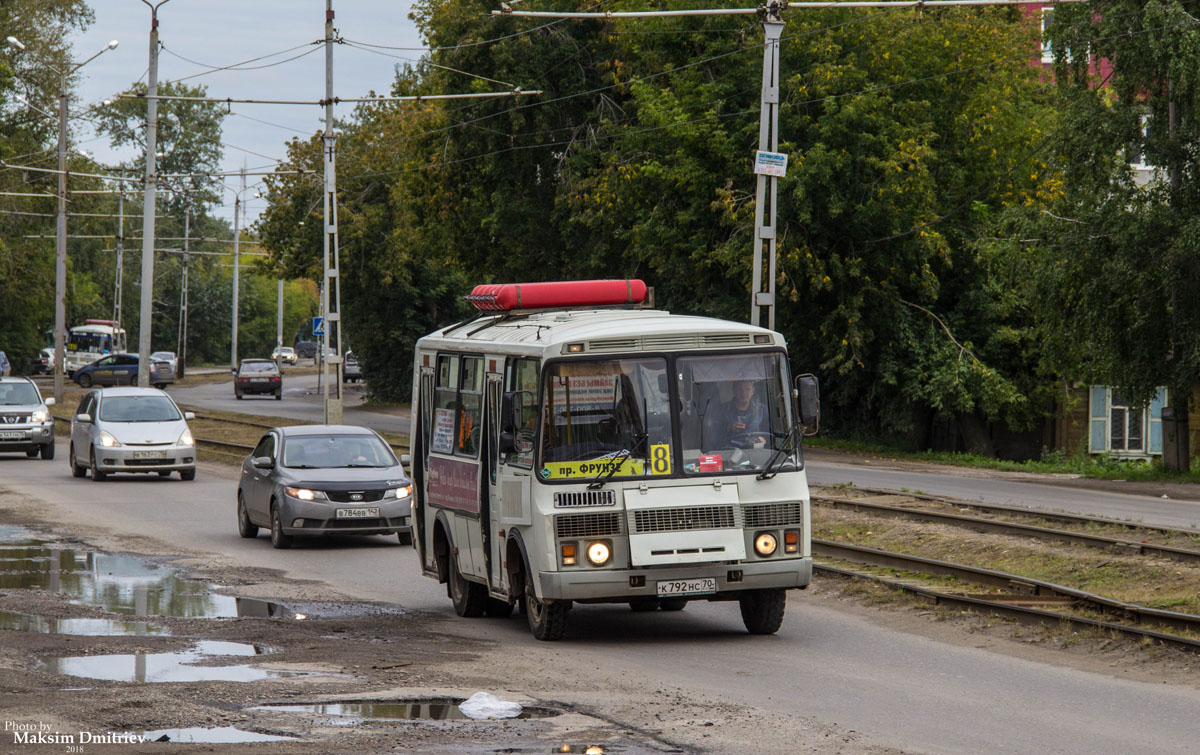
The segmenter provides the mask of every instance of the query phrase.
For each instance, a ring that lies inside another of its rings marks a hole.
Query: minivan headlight
[[[191,433],[189,428],[185,428],[177,440],[177,445],[188,446],[194,446],[195,444],[194,438]]]
[[[100,442],[103,447],[115,447],[121,445],[119,441],[111,434],[107,431],[101,430],[100,435]]]
[[[411,495],[411,485],[386,489],[383,495],[383,499],[405,498]]]
[[[329,500],[323,491],[300,488],[289,487],[285,489],[288,495],[300,500],[309,501],[322,501]]]

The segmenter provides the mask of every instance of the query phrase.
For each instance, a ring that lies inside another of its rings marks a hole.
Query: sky
[[[207,85],[209,97],[316,101],[325,98],[325,55],[323,45],[309,44],[323,38],[326,0],[169,0],[158,9],[160,44],[158,82],[204,73],[186,83]],[[101,102],[147,76],[149,61],[150,8],[140,0],[89,0],[96,19],[86,31],[71,38],[74,60],[83,61],[115,39],[121,44],[80,68],[79,105]],[[234,104],[223,125],[223,171],[267,170],[285,157],[285,143],[293,136],[307,137],[324,127],[324,109],[315,105],[278,105]],[[333,0],[336,31],[349,42],[417,49],[422,43],[409,16],[410,3],[406,0]],[[334,46],[333,76],[335,97],[362,97],[369,92],[386,93],[395,77],[395,65],[420,57],[421,50],[382,50],[371,53],[346,44]],[[113,164],[133,157],[133,149],[113,150],[104,136],[98,138],[87,122],[72,122],[73,148],[84,150],[100,162]],[[240,178],[227,178],[222,205],[211,212],[232,222],[234,197]],[[265,209],[265,199],[255,198],[253,187],[242,195],[249,222]],[[298,47],[290,52],[246,65],[256,70],[204,72]],[[354,105],[335,105],[334,117],[348,117]],[[261,178],[247,177],[248,187]],[[281,63],[305,52],[305,57]]]

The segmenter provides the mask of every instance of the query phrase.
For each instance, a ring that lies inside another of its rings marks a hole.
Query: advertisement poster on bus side
[[[429,477],[428,488],[430,503],[439,507],[448,508],[471,514],[479,514],[480,506],[478,463],[461,461],[432,456],[429,459]]]
[[[432,450],[437,453],[452,453],[454,449],[454,410],[450,408],[438,408],[436,412],[434,429],[432,441]]]

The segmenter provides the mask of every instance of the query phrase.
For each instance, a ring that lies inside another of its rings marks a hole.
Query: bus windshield
[[[71,351],[93,353],[107,353],[112,351],[112,335],[103,333],[81,332],[72,331],[69,335],[67,349]]]
[[[588,481],[602,477],[629,478],[671,474],[671,429],[666,359],[658,357],[561,362],[548,366],[542,400],[543,420],[540,475],[547,480]]]
[[[680,418],[683,472],[688,475],[763,470],[771,461],[777,449],[786,449],[786,456],[774,461],[779,470],[797,469],[799,464],[795,449],[799,439],[789,438],[791,426],[785,364],[781,353],[741,353],[732,355],[679,357],[676,364],[681,409]]]

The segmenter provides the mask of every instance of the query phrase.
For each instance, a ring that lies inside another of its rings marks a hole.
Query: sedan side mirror
[[[90,415],[85,413],[75,415],[75,421],[82,423],[91,423],[92,419]]]
[[[196,416],[194,412],[184,412],[184,417],[185,421],[190,421],[195,420]]]
[[[253,466],[258,469],[270,469],[274,467],[274,462],[272,458],[267,456],[253,458]]]

